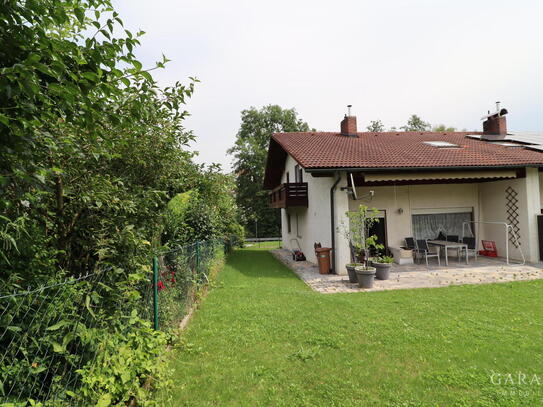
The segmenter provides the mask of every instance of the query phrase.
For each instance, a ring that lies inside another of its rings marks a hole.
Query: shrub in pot
[[[393,257],[387,256],[382,256],[371,262],[376,269],[376,278],[380,280],[388,280],[390,275],[390,269],[394,260]]]
[[[342,230],[344,235],[350,242],[354,250],[354,261],[358,260],[363,264],[353,267],[357,277],[358,283],[361,288],[372,288],[375,276],[376,269],[370,266],[370,249],[382,249],[383,245],[377,244],[377,235],[370,235],[370,231],[373,224],[379,221],[377,217],[378,211],[376,208],[370,208],[361,204],[356,212],[346,212],[349,221],[349,225],[342,224]],[[349,273],[349,266],[347,269]]]

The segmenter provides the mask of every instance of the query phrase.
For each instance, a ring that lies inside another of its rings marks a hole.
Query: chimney
[[[348,105],[348,111],[347,116],[346,114],[341,122],[341,134],[345,136],[352,137],[356,137],[357,135],[357,125],[356,116],[351,116],[351,109],[352,105]]]
[[[483,122],[483,133],[482,139],[491,141],[496,140],[502,140],[506,138],[507,132],[507,128],[506,119],[505,115],[509,112],[505,109],[500,107],[500,102],[496,102],[496,112],[490,113],[482,118]]]

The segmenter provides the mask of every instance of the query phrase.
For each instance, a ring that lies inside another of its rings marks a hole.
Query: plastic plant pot
[[[359,267],[355,267],[355,271],[357,275],[359,287],[362,288],[368,289],[373,287],[376,271],[376,267],[367,267],[361,266]]]
[[[363,264],[361,263],[350,263],[352,264],[347,264],[346,267],[348,274],[350,284],[351,283],[358,283],[358,280],[357,275],[355,269],[357,267],[363,266]]]
[[[390,276],[390,269],[392,265],[391,263],[382,263],[374,262],[372,263],[376,270],[376,278],[379,280],[388,280]]]

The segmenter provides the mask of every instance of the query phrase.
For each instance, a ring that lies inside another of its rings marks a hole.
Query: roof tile
[[[475,132],[409,132],[357,133],[357,137],[347,137],[338,133],[316,132],[294,132],[290,133],[275,133],[272,138],[305,168],[386,168],[453,167],[529,165],[543,164],[543,153],[519,147],[508,147],[466,137],[469,134],[482,134]],[[440,148],[423,143],[426,141],[444,141],[458,145],[461,148]]]

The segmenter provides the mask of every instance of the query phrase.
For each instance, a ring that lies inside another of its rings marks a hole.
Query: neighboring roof
[[[522,147],[509,147],[473,138],[483,134],[476,132],[385,132],[379,133],[369,132],[357,133],[357,137],[348,137],[339,133],[317,132],[275,133],[271,138],[264,182],[264,188],[272,188],[279,183],[287,153],[291,155],[302,167],[309,171],[319,169],[360,169],[421,168],[504,167],[517,167],[533,165],[543,165],[543,153]],[[445,142],[457,145],[459,148],[449,148],[437,147],[435,143],[428,144],[429,141]]]

